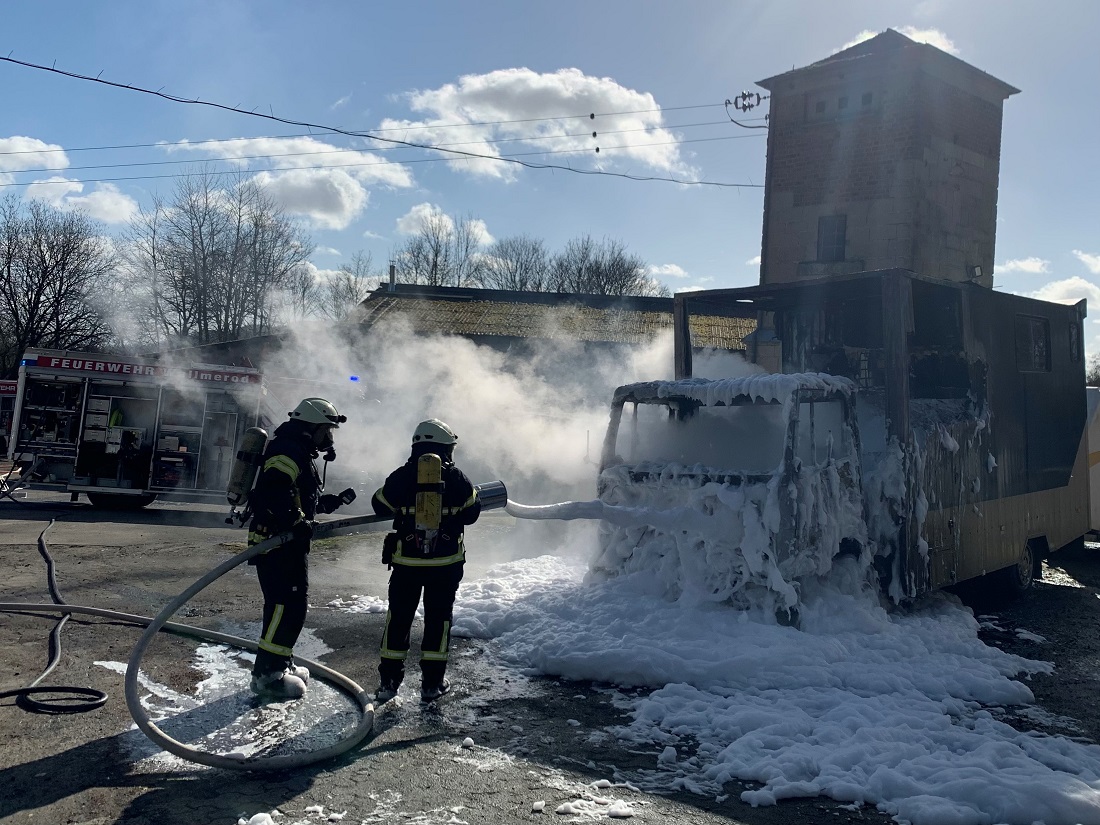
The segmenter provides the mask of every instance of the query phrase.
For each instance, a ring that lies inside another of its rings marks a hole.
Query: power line
[[[399,150],[406,147],[390,147],[384,148],[352,149],[331,149],[314,151],[235,156],[231,155],[205,158],[170,159],[151,161],[138,161],[58,167],[48,167],[6,170],[6,174],[22,174],[65,173],[90,170],[180,165],[205,162],[220,163],[329,155],[358,154]],[[716,137],[602,146],[601,150],[636,149],[663,145],[747,139],[756,136],[739,134]],[[449,160],[445,158],[430,158],[425,160],[381,161],[375,164],[340,164],[305,167],[282,166],[275,169],[306,168],[321,169],[360,165],[399,165],[417,162]],[[588,149],[552,150],[548,149],[521,153],[510,153],[504,157],[532,156],[547,154],[588,153]],[[513,141],[508,139],[499,141],[472,141],[450,145],[467,145],[477,143],[493,144]],[[559,139],[566,136],[550,136],[542,139]]]
[[[0,151],[0,156],[8,156],[30,154],[65,153],[146,148],[195,147],[213,144],[266,140],[289,140],[299,138],[313,138],[324,137],[337,133],[329,132],[308,132],[285,135],[266,135],[215,139],[168,141],[149,143],[121,144],[84,147],[14,150]],[[723,125],[729,121],[710,121],[701,123],[673,124],[657,127],[641,127],[636,129],[618,130],[599,130],[600,135],[629,133],[628,132],[683,129],[714,125]],[[497,143],[517,141],[529,141],[553,138],[582,137],[590,134],[588,131],[583,133],[565,133],[558,135],[504,138],[482,141],[486,143]],[[493,123],[508,123],[520,121],[498,121],[485,124],[445,124],[446,129],[469,125],[489,125]],[[366,147],[348,151],[387,151],[382,147]],[[439,144],[445,146],[464,144]],[[561,118],[546,118],[550,120],[557,120]],[[408,147],[389,147],[395,149]]]
[[[249,111],[219,103],[185,98],[129,84],[124,84],[19,60],[7,56],[0,57],[2,61],[79,80],[146,94],[173,102],[194,105],[200,105],[299,127],[323,130],[354,137],[368,138],[381,142],[439,152],[469,159],[510,163],[532,169],[552,169],[579,174],[615,177],[638,181],[660,181],[677,183],[683,185],[702,185],[726,188],[760,188],[759,185],[750,184],[684,180],[660,176],[642,176],[602,170],[584,170],[562,165],[535,163],[512,157],[494,156],[383,137],[369,132],[357,132],[320,124],[284,118],[255,111]]]
[[[423,163],[451,162],[450,158],[421,158],[401,161],[390,161],[382,160],[366,163],[334,164],[324,164],[309,166],[291,166],[241,170],[252,173],[290,171],[314,171],[382,166],[399,166]],[[91,183],[199,177],[212,173],[206,171],[158,175],[113,177],[107,178],[46,180],[42,181],[10,183],[0,183],[0,188],[35,185],[40,186],[80,183]],[[643,147],[742,139],[743,135],[728,136],[603,147],[604,150],[630,149]],[[580,174],[599,175],[612,175],[638,181],[669,181],[669,178],[638,176],[621,173],[610,173],[599,170],[582,170],[546,164],[540,168],[566,169]],[[490,159],[508,159],[527,156],[548,155],[587,154],[588,149],[571,149],[567,150],[544,150],[509,154]],[[184,160],[129,163],[84,167],[89,169],[98,168],[115,168],[187,163],[202,163],[202,160]],[[684,185],[705,185],[748,188],[762,188],[762,185],[746,184],[729,184],[701,181],[675,181]],[[217,158],[205,162],[231,162],[237,158]],[[63,172],[68,170],[42,170],[47,171]]]

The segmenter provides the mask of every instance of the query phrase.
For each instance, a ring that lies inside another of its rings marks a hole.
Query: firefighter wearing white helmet
[[[465,557],[464,528],[478,520],[482,505],[468,476],[454,464],[453,453],[458,437],[446,423],[434,418],[420,422],[414,430],[409,460],[389,475],[381,488],[373,495],[372,504],[377,515],[392,515],[394,531],[385,538],[383,560],[391,569],[388,593],[389,603],[380,654],[380,684],[374,698],[380,703],[392,699],[403,681],[413,619],[423,592],[424,626],[420,660],[422,701],[432,702],[450,689],[445,675],[448,659],[453,606],[462,575]]]
[[[326,461],[335,459],[334,432],[346,420],[327,399],[313,397],[302,400],[288,415],[290,419],[279,426],[264,453],[256,484],[248,499],[253,512],[249,535],[249,546],[290,531],[294,537],[287,543],[249,561],[256,566],[264,600],[262,628],[251,683],[251,691],[265,698],[296,699],[304,695],[309,677],[308,670],[293,663],[293,648],[304,625],[307,610],[308,558],[316,514],[331,512],[355,499],[355,491],[349,488],[338,495],[324,493],[322,480],[313,461],[323,453]]]
[[[446,446],[454,446],[459,439],[446,423],[434,418],[420,422],[415,429],[412,440],[413,444],[430,442]]]

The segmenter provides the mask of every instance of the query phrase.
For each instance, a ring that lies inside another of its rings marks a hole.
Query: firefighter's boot
[[[393,680],[383,679],[375,693],[375,702],[382,705],[395,697],[398,691],[399,683]]]
[[[421,701],[427,703],[433,702],[445,694],[450,691],[450,684],[448,679],[444,677],[441,681],[435,683],[422,685],[421,694]]]
[[[293,700],[302,698],[306,691],[306,683],[288,669],[262,674],[254,674],[251,680],[250,687],[252,692],[261,698],[273,700]]]
[[[286,670],[287,673],[299,679],[307,686],[308,686],[310,679],[310,671],[304,666],[291,663]]]

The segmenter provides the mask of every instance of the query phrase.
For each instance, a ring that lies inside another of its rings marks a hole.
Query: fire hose
[[[52,669],[59,657],[59,630],[71,614],[86,614],[146,626],[129,657],[125,676],[125,694],[128,710],[140,730],[151,740],[166,751],[186,760],[211,767],[235,770],[264,771],[296,768],[333,758],[354,748],[368,736],[373,728],[374,712],[370,694],[352,680],[316,661],[295,657],[314,674],[337,686],[354,699],[361,712],[360,722],[348,735],[333,744],[310,752],[263,757],[241,757],[212,753],[188,746],[166,734],[149,717],[140,700],[138,678],[142,658],[153,638],[161,629],[256,652],[256,641],[169,621],[170,617],[193,597],[226,573],[255,556],[269,552],[293,538],[289,532],[272,537],[227,560],[202,577],[172,600],[153,619],[99,608],[70,605],[62,601],[53,580],[52,564],[45,546],[44,535],[53,522],[39,536],[39,549],[46,558],[50,573],[52,604],[0,603],[0,612],[59,612],[65,614],[51,635],[51,664],[28,688],[4,692],[0,696],[18,695],[23,705],[44,712],[74,712],[98,708],[107,701],[106,695],[88,688],[58,687],[36,687]],[[318,522],[315,536],[324,537],[381,529],[391,517],[372,514]],[[475,486],[484,510],[503,508],[508,503],[505,485],[500,480]],[[63,693],[94,698],[86,703],[44,703],[28,699],[31,693]]]

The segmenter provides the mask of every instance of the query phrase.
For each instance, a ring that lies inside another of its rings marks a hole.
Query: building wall
[[[1002,105],[1009,87],[932,48],[915,45],[821,64],[764,81],[771,93],[765,228],[762,246],[761,283],[776,283],[876,269],[901,268],[955,281],[967,280],[979,265],[986,285],[992,284]],[[842,261],[824,262],[818,256],[819,218],[846,215],[846,241]]]

